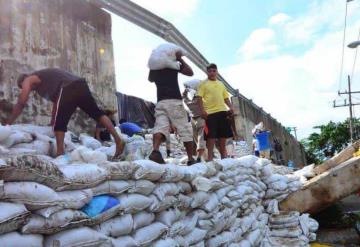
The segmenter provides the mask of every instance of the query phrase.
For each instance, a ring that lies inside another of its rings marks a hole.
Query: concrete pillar
[[[109,14],[93,6],[82,0],[0,0],[0,119],[6,118],[11,110],[11,105],[15,103],[19,90],[16,85],[16,79],[19,73],[32,71],[48,67],[56,67],[64,69],[86,78],[92,91],[100,103],[104,106],[117,109],[115,93],[116,89],[112,41],[111,36],[111,18]],[[50,122],[51,104],[35,94],[30,100],[22,116],[18,119],[18,123],[32,123],[46,125]],[[95,122],[91,120],[84,114],[77,114],[72,120],[69,127],[76,132],[81,132],[93,129]]]

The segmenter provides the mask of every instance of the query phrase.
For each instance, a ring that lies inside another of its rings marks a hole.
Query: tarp
[[[118,111],[119,119],[125,119],[128,121],[133,122],[137,124],[143,128],[153,128],[155,121],[155,116],[154,118],[155,110],[155,104],[151,102],[143,100],[143,99],[132,96],[126,95],[119,92],[116,93],[118,104]]]

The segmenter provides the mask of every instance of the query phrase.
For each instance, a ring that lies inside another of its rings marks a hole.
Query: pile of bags
[[[78,138],[69,135],[67,144],[69,154],[55,159],[43,153],[29,152],[16,154],[12,152],[13,146],[0,148],[8,152],[0,156],[0,236],[1,246],[30,246],[153,246],[157,247],[182,246],[284,246],[284,243],[290,243],[294,246],[308,246],[309,242],[316,239],[317,223],[306,214],[301,215],[297,212],[279,212],[278,201],[284,198],[300,184],[300,178],[294,175],[276,173],[270,161],[252,156],[246,156],[235,159],[227,159],[187,166],[171,164],[161,165],[145,159],[117,162],[108,162],[112,147],[99,146],[90,136],[82,135]],[[52,140],[52,134],[44,127],[34,131],[19,128],[17,133],[43,134]],[[8,127],[0,127],[0,143],[5,143],[16,128],[12,126],[8,135]],[[29,138],[27,144],[37,141]],[[136,136],[131,142],[140,141]]]

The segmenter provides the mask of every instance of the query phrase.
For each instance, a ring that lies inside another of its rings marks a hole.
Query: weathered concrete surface
[[[340,200],[355,192],[359,191],[360,187],[360,157],[355,157],[339,165],[334,168],[324,172],[320,175],[313,178],[298,191],[291,194],[290,196],[280,203],[281,210],[292,211],[292,210],[302,212],[315,213]]]
[[[16,101],[19,90],[16,85],[16,80],[18,73],[31,71],[48,67],[56,67],[65,69],[86,78],[95,97],[104,104],[101,105],[117,109],[115,93],[116,90],[112,41],[111,36],[111,18],[109,14],[81,0],[0,0],[0,120],[4,120],[11,110],[11,107]],[[21,123],[33,123],[46,125],[50,122],[51,104],[34,93],[21,117],[16,122]],[[82,113],[74,115],[69,127],[76,132],[93,129],[95,122]]]
[[[236,129],[238,133],[237,134],[242,137],[246,140],[249,146],[252,146],[252,141],[253,139],[251,130],[255,127],[255,125],[262,121],[266,129],[271,130],[272,136],[273,138],[277,138],[280,142],[283,148],[283,155],[285,161],[292,160],[298,168],[306,165],[305,153],[303,147],[284,127],[267,113],[260,108],[255,108],[253,104],[251,104],[250,100],[245,100],[241,98],[237,97],[232,97],[232,101],[234,108]]]

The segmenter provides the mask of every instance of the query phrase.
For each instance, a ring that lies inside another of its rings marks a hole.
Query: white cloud
[[[261,55],[267,55],[275,53],[278,49],[278,46],[275,41],[275,33],[272,29],[268,28],[263,28],[253,31],[238,51],[238,54],[246,59],[251,59],[257,57]]]
[[[279,13],[275,15],[270,18],[268,22],[271,25],[277,25],[282,24],[287,22],[292,18],[288,15],[283,13]]]
[[[254,33],[268,33],[262,37],[267,37],[267,42],[262,42],[262,48],[270,44],[278,47],[277,53],[270,57],[259,57],[254,56],[247,60],[242,60],[237,64],[228,67],[225,71],[225,78],[232,83],[234,87],[239,88],[240,92],[253,100],[257,104],[262,107],[285,126],[297,126],[299,130],[298,137],[304,138],[313,131],[312,127],[330,121],[341,121],[348,117],[348,108],[332,108],[332,101],[337,98],[338,83],[342,40],[342,26],[337,24],[340,17],[339,10],[333,11],[336,7],[333,2],[313,5],[306,14],[289,20],[283,25],[277,25],[272,28],[263,28],[255,30],[239,49],[243,51],[254,37]],[[351,10],[352,14],[349,18],[346,44],[356,39],[360,25],[360,9],[358,5],[353,5],[352,8],[358,8],[358,13]],[[355,50],[345,49],[344,79],[341,90],[345,89],[346,74],[350,73]],[[360,81],[360,66],[357,65],[355,75],[356,81]],[[299,46],[299,41],[308,42],[306,46]],[[294,28],[290,33],[289,27]],[[289,50],[294,52],[288,54]],[[315,9],[320,12],[315,13]]]

